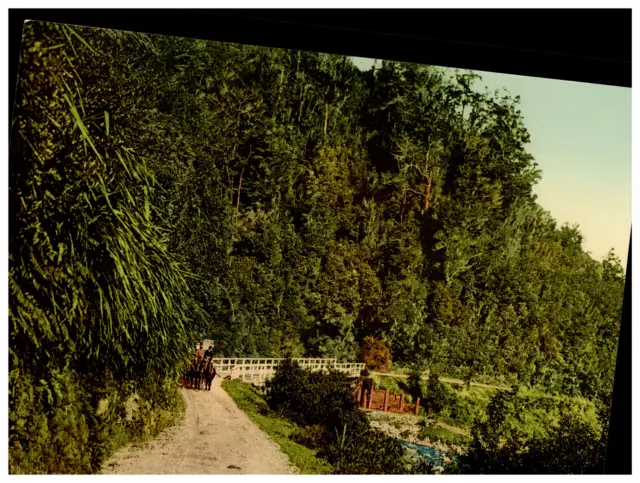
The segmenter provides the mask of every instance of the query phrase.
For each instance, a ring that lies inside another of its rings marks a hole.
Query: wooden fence
[[[276,368],[283,358],[213,358],[212,361],[217,372],[222,377],[228,377],[260,385],[275,375]],[[361,372],[365,367],[363,363],[338,363],[335,358],[294,358],[293,360],[299,364],[301,368],[312,371],[326,371],[332,369],[345,373],[348,377],[359,377]]]
[[[354,396],[360,407],[366,409],[400,414],[405,413],[419,414],[420,402],[420,398],[416,399],[415,403],[406,403],[405,398],[405,393],[398,395],[390,395],[390,389],[380,390],[376,390],[372,379],[361,379],[354,390]]]

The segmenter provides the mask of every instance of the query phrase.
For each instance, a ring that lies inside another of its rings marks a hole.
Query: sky
[[[542,179],[534,188],[538,203],[558,221],[559,226],[565,223],[577,224],[584,237],[583,248],[600,261],[612,247],[622,261],[625,271],[630,238],[631,218],[631,89],[599,85],[477,71],[482,78],[477,87],[482,91],[486,85],[491,91],[506,88],[512,96],[521,95],[520,109],[531,137],[529,150],[542,172]],[[353,57],[354,63],[361,69],[369,69],[375,60]]]

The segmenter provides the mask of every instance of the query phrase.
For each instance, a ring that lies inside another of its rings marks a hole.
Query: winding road
[[[140,446],[128,446],[115,453],[103,466],[102,474],[295,474],[294,469],[288,458],[272,440],[257,427],[221,387],[221,379],[216,377],[210,391],[194,391],[182,389],[186,404],[185,416],[180,423],[164,431],[155,439]]]

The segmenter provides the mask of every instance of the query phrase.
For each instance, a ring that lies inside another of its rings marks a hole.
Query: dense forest
[[[389,346],[394,363],[410,365],[420,362],[442,374],[470,379],[480,377],[542,387],[549,391],[595,399],[609,395],[612,385],[624,280],[622,264],[613,252],[599,262],[584,251],[579,227],[561,226],[536,201],[533,188],[542,175],[527,149],[530,138],[516,96],[483,90],[479,75],[390,61],[362,73],[348,57],[31,22],[26,25],[11,145],[10,202],[10,365],[12,387],[64,373],[101,388],[122,380],[136,387],[156,374],[167,380],[183,367],[190,347],[202,337],[214,339],[219,353],[226,356],[327,356],[356,361],[362,340],[371,336]],[[43,389],[26,401],[12,395],[12,445],[28,443],[20,431],[33,409],[16,415],[17,407],[34,408],[40,399],[51,402],[59,389]]]

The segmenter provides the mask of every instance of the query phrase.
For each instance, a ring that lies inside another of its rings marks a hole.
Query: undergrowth
[[[453,445],[464,446],[470,443],[471,439],[470,437],[458,434],[446,429],[435,425],[425,424],[419,431],[418,438],[422,440],[428,440],[431,442],[440,442],[447,445]]]
[[[399,441],[382,433],[371,426],[365,413],[358,408],[353,395],[353,382],[340,373],[334,372],[326,373],[305,371],[289,359],[279,363],[275,376],[267,384],[267,394],[266,401],[271,410],[307,429],[305,434],[298,436],[298,440],[310,442],[314,447],[319,447],[318,455],[324,458],[332,465],[334,474],[420,474],[430,472],[432,468],[425,460],[413,461],[406,455]]]
[[[24,29],[10,150],[9,329],[9,473],[97,473],[106,457],[123,444],[152,437],[176,420],[182,409],[174,378],[186,364],[188,351],[195,336],[193,324],[204,317],[191,295],[188,282],[191,276],[171,249],[159,223],[165,216],[156,191],[158,184],[144,157],[133,146],[133,134],[144,129],[144,121],[130,114],[137,110],[125,102],[142,97],[130,95],[136,72],[112,61],[124,52],[149,52],[142,36],[131,36],[126,44],[118,42],[119,32],[29,21]]]
[[[596,405],[592,402],[585,398],[551,394],[536,388],[521,387],[518,393],[519,411],[507,417],[507,424],[516,429],[529,438],[535,435],[544,436],[547,432],[548,427],[558,424],[562,411],[568,411],[580,420],[594,428],[598,426]],[[490,400],[496,393],[495,389],[471,385],[469,390],[462,384],[454,384],[440,381],[445,394],[443,399],[445,403],[437,415],[431,414],[438,421],[467,430],[471,429],[475,422],[484,418],[486,410]],[[390,376],[373,375],[377,390],[389,388],[391,394],[396,395],[409,390],[407,380]],[[422,384],[425,398],[421,401],[421,407],[426,407],[428,395],[426,380]],[[410,401],[408,394],[406,401]]]
[[[99,390],[94,378],[81,376],[69,370],[53,370],[46,378],[38,379],[14,369],[10,374],[9,450],[9,466],[11,474],[90,474],[99,472],[105,460],[119,448],[127,444],[141,442],[154,437],[181,418],[184,412],[185,403],[175,384],[168,380],[158,385],[147,385],[136,388],[116,385],[107,381]]]

